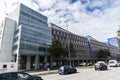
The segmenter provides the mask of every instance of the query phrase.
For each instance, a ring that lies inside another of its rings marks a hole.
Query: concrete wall
[[[5,22],[3,28],[4,26],[3,33],[1,36],[2,36],[1,39],[2,37],[1,41],[1,45],[0,58],[0,62],[11,62],[13,60],[12,57],[12,47],[14,34],[14,30],[16,23],[16,22],[8,18],[5,18]]]

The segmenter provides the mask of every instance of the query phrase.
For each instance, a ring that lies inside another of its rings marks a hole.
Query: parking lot
[[[120,67],[109,67],[108,70],[100,71],[95,71],[94,68],[88,69],[77,69],[78,72],[73,74],[69,74],[63,75],[55,74],[43,75],[39,75],[45,80],[120,80]]]

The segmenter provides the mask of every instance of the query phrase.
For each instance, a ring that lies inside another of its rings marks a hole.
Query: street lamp
[[[65,21],[63,22],[66,23],[67,30],[67,34],[68,44],[67,43],[68,47],[68,52],[69,60],[69,64],[71,67],[71,62],[70,57],[71,59],[70,52],[70,46],[69,48],[70,44],[69,34],[68,27],[68,23],[69,19],[68,19]]]

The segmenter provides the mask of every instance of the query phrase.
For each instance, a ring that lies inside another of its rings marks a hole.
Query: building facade
[[[47,49],[48,47],[51,43],[51,30],[48,26],[47,21],[48,23],[47,17],[44,16],[28,7],[22,4],[18,4],[20,5],[10,14],[9,13],[9,18],[13,20],[14,26],[14,28],[11,23],[11,25],[13,28],[11,34],[12,37],[10,39],[13,40],[12,44],[9,46],[12,46],[12,52],[10,52],[8,53],[12,55],[13,62],[14,61],[18,62],[19,66],[19,69],[31,70],[32,69],[39,69],[47,66],[48,62],[47,58],[48,54]],[[4,33],[9,34],[9,31],[7,32],[3,31]],[[7,26],[9,30],[11,27]],[[5,41],[6,39],[2,40]],[[9,37],[8,39],[9,41]],[[8,22],[9,24],[9,21]]]
[[[111,37],[113,38],[108,38],[108,44],[109,50],[111,54],[110,60],[111,59],[115,59],[120,60],[120,46],[118,40],[118,38],[116,37]]]
[[[93,61],[94,62],[96,62],[98,60],[97,55],[99,50],[104,50],[104,49],[108,50],[108,47],[106,43],[102,42],[96,40],[90,36],[87,36],[87,37],[89,44],[89,50],[91,58]]]
[[[14,20],[7,18],[5,18],[5,20],[1,22],[0,27],[0,62],[10,62],[14,61],[12,54],[12,49],[14,34],[14,29],[16,25],[16,22]]]
[[[64,47],[65,45],[65,48],[68,44],[68,41],[71,41],[69,43],[72,43],[77,52],[74,54],[77,56],[71,56],[70,61],[71,59],[71,64],[77,66],[82,62],[90,62],[90,59],[89,50],[87,38],[84,38],[86,37],[76,35],[62,28],[61,28],[58,26],[52,23],[48,25],[51,26],[52,30],[52,40],[60,40],[62,43]],[[68,64],[68,60],[70,59],[67,58],[62,58],[62,63],[61,61],[62,65],[64,65]]]
[[[120,60],[120,55],[118,47],[111,45],[107,46],[109,47],[109,50],[111,54],[110,59],[115,59]]]

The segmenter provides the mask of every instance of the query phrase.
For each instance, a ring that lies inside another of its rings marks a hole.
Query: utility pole
[[[68,47],[68,52],[69,64],[71,67],[71,61],[70,48],[70,40],[69,36],[68,23],[69,19],[68,19],[65,21],[63,22],[66,23],[67,30],[67,34],[68,44],[67,43]]]

